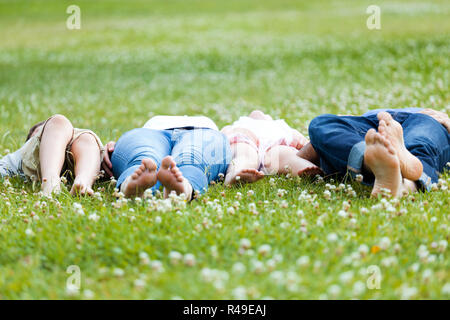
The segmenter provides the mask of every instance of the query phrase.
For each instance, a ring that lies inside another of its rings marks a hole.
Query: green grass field
[[[162,1],[0,1],[0,151],[2,155],[21,147],[29,127],[57,112],[66,115],[77,126],[96,130],[104,142],[117,139],[124,131],[141,126],[154,114],[206,114],[222,126],[257,107],[282,119],[306,134],[309,120],[322,113],[357,114],[378,107],[429,107],[450,112],[450,5],[448,1],[296,1],[292,0]],[[444,175],[437,191],[410,196],[399,201],[368,198],[370,189],[351,181],[315,181],[302,179],[268,178],[253,185],[227,189],[219,184],[192,204],[164,203],[160,200],[117,202],[109,183],[97,184],[100,193],[95,198],[77,199],[65,192],[51,200],[38,197],[39,185],[33,186],[14,179],[0,182],[0,299],[9,299],[309,299],[450,299],[450,262],[447,245],[450,233],[449,175]],[[81,30],[66,29],[66,7],[74,2],[81,7]],[[381,6],[381,30],[366,29],[366,7],[372,3]],[[67,290],[68,266],[78,265],[82,274],[79,293]],[[374,282],[373,265],[381,271],[380,289],[370,289],[365,284]],[[330,201],[322,197],[325,189],[332,191]]]

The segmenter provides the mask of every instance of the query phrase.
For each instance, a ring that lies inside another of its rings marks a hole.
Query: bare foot
[[[136,169],[134,173],[124,181],[121,187],[121,191],[123,192],[126,197],[141,196],[145,190],[155,185],[157,180],[156,177],[156,172],[157,166],[153,160],[147,158],[142,160],[140,167]]]
[[[190,200],[192,196],[192,187],[190,183],[183,177],[182,173],[177,166],[175,162],[171,156],[167,156],[162,160],[160,169],[157,174],[158,179],[164,187],[164,196],[167,197],[173,190],[179,195],[183,193],[185,194],[188,200]]]
[[[308,167],[304,169],[298,171],[297,175],[300,176],[310,176],[323,175],[323,172],[319,167],[315,166],[311,166],[313,167]]]
[[[250,183],[256,182],[264,177],[264,173],[256,169],[252,168],[248,169],[243,169],[238,172],[235,174],[232,173],[226,176],[225,182],[225,185],[232,185],[239,182]]]
[[[42,191],[45,196],[49,196],[53,193],[56,194],[60,193],[61,189],[60,182],[60,177],[55,177],[53,178],[43,178],[42,180],[41,187]]]
[[[404,178],[415,181],[419,179],[422,174],[423,166],[420,160],[409,152],[406,148],[404,143],[403,132],[402,126],[396,121],[392,117],[389,113],[385,112],[380,112],[378,115],[379,123],[378,132],[391,143],[392,147],[396,150],[396,153],[400,162],[401,173]]]
[[[94,193],[92,187],[92,183],[86,182],[89,179],[85,179],[81,177],[76,177],[71,189],[71,194],[74,195],[83,195],[81,196],[87,195],[92,196]]]
[[[400,162],[396,154],[396,151],[391,142],[373,129],[370,129],[365,136],[366,148],[364,155],[364,164],[371,170],[375,177],[375,181],[371,196],[376,196],[385,189],[389,190],[393,196],[401,196],[402,177],[400,169]]]

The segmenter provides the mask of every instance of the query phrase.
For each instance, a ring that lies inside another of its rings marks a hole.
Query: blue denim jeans
[[[185,128],[165,130],[156,130],[144,128],[137,128],[123,134],[117,142],[111,158],[113,166],[113,173],[117,180],[117,188],[140,166],[142,159],[149,158],[154,161],[159,169],[162,159],[167,156],[171,155],[185,178],[190,182],[193,188],[201,193],[206,191],[210,182],[218,179],[220,173],[225,174],[231,159],[231,150],[227,138],[220,132],[210,129]],[[158,182],[151,190],[157,191],[162,185]]]
[[[348,171],[353,177],[360,173],[364,176],[364,183],[373,185],[374,177],[371,173],[363,172],[363,165],[365,146],[365,135],[370,128],[378,129],[378,121],[376,113],[365,116],[340,116],[325,114],[313,119],[309,127],[309,134],[312,145],[320,157],[320,165],[326,174],[336,174],[345,175]],[[439,175],[450,160],[450,136],[446,128],[430,116],[418,113],[388,110],[392,117],[401,124],[404,132],[405,147],[423,163],[423,173],[417,183],[420,188],[430,190],[431,183],[437,182]]]

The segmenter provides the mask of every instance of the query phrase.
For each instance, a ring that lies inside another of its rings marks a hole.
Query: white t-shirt
[[[146,122],[146,124],[142,127],[157,130],[162,130],[180,128],[190,127],[199,128],[207,128],[212,129],[218,131],[218,127],[210,118],[203,116],[155,116]]]
[[[258,138],[261,146],[265,148],[281,142],[285,142],[288,146],[292,142],[293,138],[293,129],[289,127],[285,121],[281,119],[275,120],[257,120],[246,116],[242,116],[236,121],[232,125],[232,127],[238,127],[245,128],[249,130],[255,134]]]

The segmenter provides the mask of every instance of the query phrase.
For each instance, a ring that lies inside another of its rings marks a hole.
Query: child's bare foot
[[[248,168],[250,169],[243,169],[236,173],[237,174],[231,173],[225,177],[226,178],[224,184],[227,185],[231,185],[239,182],[250,183],[256,182],[264,177],[264,173],[258,170],[253,168]]]
[[[392,117],[389,113],[385,112],[380,112],[378,115],[379,123],[378,132],[390,142],[392,146],[396,151],[396,153],[400,162],[401,173],[404,178],[415,181],[419,179],[422,174],[423,166],[420,160],[409,152],[406,148],[404,143],[403,132],[402,126],[396,121]]]
[[[60,193],[61,189],[60,183],[60,179],[59,177],[55,177],[53,178],[44,178],[43,177],[41,186],[42,192],[45,196],[50,196],[52,193],[56,194]]]
[[[125,197],[141,196],[145,190],[155,185],[157,180],[156,177],[156,172],[157,166],[153,160],[147,158],[142,160],[140,167],[129,177],[125,180],[121,187],[121,191],[124,193]]]
[[[364,155],[364,164],[371,170],[375,177],[375,181],[371,196],[376,196],[385,189],[390,190],[393,196],[401,196],[402,177],[400,169],[400,162],[396,154],[396,151],[391,142],[373,129],[370,129],[365,136],[366,148]]]
[[[312,167],[308,167],[299,171],[298,171],[297,175],[300,176],[310,176],[323,175],[323,172],[319,167],[315,166],[310,166]]]
[[[85,179],[81,177],[76,177],[71,189],[71,194],[74,195],[83,195],[81,196],[87,195],[92,196],[94,193],[92,187],[92,183],[88,182],[86,182],[90,179]]]
[[[162,160],[160,169],[157,174],[158,179],[164,187],[164,194],[166,198],[173,190],[179,195],[183,193],[185,194],[188,200],[190,200],[192,195],[192,187],[188,180],[183,177],[182,173],[177,166],[175,162],[171,156],[167,156]]]

